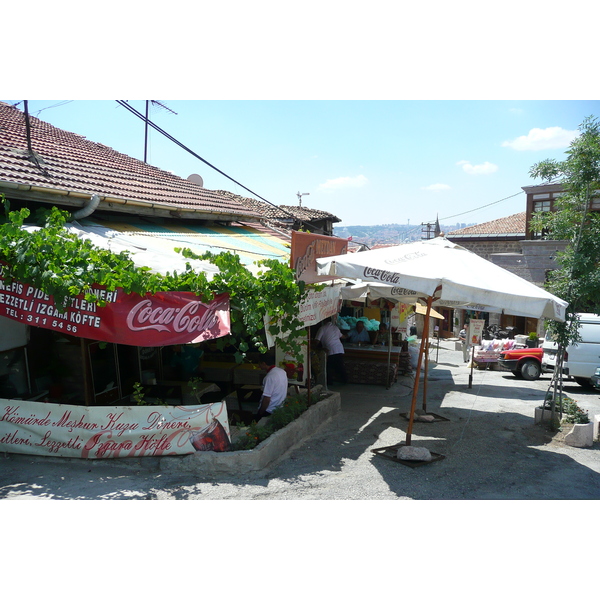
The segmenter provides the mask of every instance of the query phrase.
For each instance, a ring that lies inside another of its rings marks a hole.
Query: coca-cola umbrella
[[[414,292],[427,300],[427,309],[414,386],[406,445],[410,445],[425,340],[429,334],[429,316],[433,303],[472,303],[489,307],[503,307],[501,311],[507,314],[564,321],[567,302],[551,294],[545,290],[498,266],[470,251],[441,237],[429,240],[354,253],[317,259],[317,274],[335,277],[355,279],[365,283],[382,283]]]

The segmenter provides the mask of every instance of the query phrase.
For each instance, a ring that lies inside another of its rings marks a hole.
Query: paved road
[[[552,438],[544,428],[533,424],[534,408],[540,405],[550,381],[549,374],[534,382],[519,380],[507,372],[474,370],[470,389],[469,370],[451,341],[442,341],[441,348],[432,350],[427,389],[427,410],[447,419],[433,423],[415,423],[412,442],[444,457],[437,462],[414,469],[374,454],[371,450],[401,443],[405,438],[407,422],[402,416],[410,406],[412,378],[402,378],[388,390],[378,386],[347,385],[336,389],[342,393],[342,411],[313,436],[264,472],[236,477],[200,478],[188,474],[121,468],[116,461],[88,462],[10,455],[0,457],[0,499],[264,499],[268,500],[491,499],[600,499],[600,444],[582,449],[569,447]],[[600,414],[599,392],[585,391],[576,384],[567,383],[565,390],[593,414]]]

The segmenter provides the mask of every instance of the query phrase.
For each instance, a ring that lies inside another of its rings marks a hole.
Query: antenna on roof
[[[301,198],[306,195],[310,195],[310,193],[303,193],[297,192],[297,194],[296,194],[298,198],[300,208],[302,206],[301,202],[302,202]]]
[[[169,108],[164,104],[159,101],[155,100],[146,100],[145,123],[145,130],[144,153],[144,162],[147,163],[147,154],[148,132],[148,128],[149,110],[150,104],[158,106],[165,109],[173,114],[177,115],[177,113]]]

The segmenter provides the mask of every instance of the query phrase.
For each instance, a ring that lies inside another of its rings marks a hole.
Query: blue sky
[[[588,115],[600,116],[600,101],[551,100],[539,101],[382,100],[264,101],[182,101],[161,99],[176,115],[158,106],[151,109],[150,118],[165,131],[232,178],[274,204],[298,204],[297,192],[310,194],[302,198],[303,205],[328,211],[342,219],[341,225],[416,224],[440,219],[442,227],[460,222],[483,222],[521,212],[526,206],[521,187],[541,182],[532,180],[527,172],[534,163],[546,158],[562,159],[581,121]],[[143,159],[144,123],[113,100],[29,100],[30,113],[60,128],[78,133],[136,158]],[[201,175],[208,189],[224,189],[247,196],[253,195],[195,158],[157,132],[150,130],[148,157],[149,163],[185,178],[194,172]],[[146,109],[144,100],[129,100],[130,104],[142,113]]]
[[[368,5],[346,0],[308,0],[297,6],[273,1],[202,3],[192,11],[188,2],[173,0],[162,10],[139,10],[140,3],[108,2],[90,18],[71,0],[64,2],[64,14],[53,5],[40,5],[25,28],[8,27],[2,36],[7,55],[3,65],[3,97],[30,99],[30,112],[44,120],[137,158],[143,158],[144,124],[110,98],[129,98],[133,106],[143,112],[146,98],[160,99],[178,115],[156,108],[149,116],[163,129],[235,180],[274,204],[297,204],[297,192],[308,193],[302,204],[334,213],[346,225],[429,222],[439,217],[442,223],[484,222],[525,210],[523,187],[534,183],[527,174],[534,163],[546,158],[562,159],[573,134],[586,116],[600,116],[593,9],[585,0],[572,0],[567,7],[539,1],[506,0],[501,6],[478,1],[413,3],[372,0]],[[252,195],[151,130],[148,162],[183,177],[200,173],[207,188]],[[21,5],[9,4],[3,9],[6,22],[22,21]],[[78,99],[60,105],[62,97]]]

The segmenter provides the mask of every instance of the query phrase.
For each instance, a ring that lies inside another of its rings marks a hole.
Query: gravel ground
[[[550,382],[550,374],[533,383],[517,379],[511,373],[476,369],[469,389],[469,369],[462,361],[462,352],[454,350],[454,341],[442,340],[440,347],[432,349],[427,388],[427,410],[446,419],[433,423],[415,423],[411,443],[443,456],[442,460],[414,469],[375,454],[371,450],[402,443],[408,423],[402,416],[410,407],[412,379],[404,376],[388,390],[379,386],[348,385],[336,388],[342,394],[342,409],[337,416],[264,472],[230,477],[198,477],[189,474],[157,471],[153,462],[142,469],[123,468],[118,461],[85,462],[20,455],[0,456],[0,499],[55,500],[65,499],[254,500],[484,500],[568,500],[600,498],[600,445],[597,441],[592,448],[572,448],[533,421],[534,408],[540,405]],[[574,383],[567,383],[565,390],[592,414],[600,414],[599,392],[586,391]],[[421,380],[419,406],[424,385]]]

